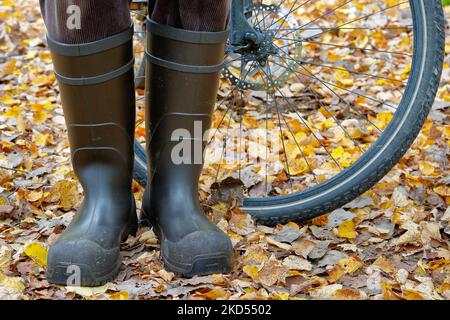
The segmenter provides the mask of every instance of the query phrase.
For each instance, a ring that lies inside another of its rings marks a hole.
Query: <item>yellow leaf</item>
[[[431,270],[436,270],[450,265],[450,260],[448,259],[439,259],[431,261],[425,266],[425,268]]]
[[[402,72],[403,79],[406,79],[409,75],[411,71],[411,64],[408,64]]]
[[[289,167],[289,173],[293,176],[297,176],[309,171],[310,169],[309,170],[311,164],[307,163],[305,159],[303,158],[299,159],[295,159],[290,162]],[[286,172],[288,167],[286,165]]]
[[[386,282],[382,282],[381,287],[383,295],[383,299],[386,300],[400,300],[400,299],[399,295],[395,292],[394,292],[391,284]]]
[[[38,53],[38,51],[36,50],[29,50],[24,58],[26,60],[30,60],[36,57]]]
[[[36,202],[41,199],[43,195],[43,191],[39,191],[34,190],[27,192],[25,195],[26,200],[30,202]]]
[[[376,117],[377,121],[377,126],[381,129],[385,129],[391,121],[393,117],[393,114],[389,112],[380,112],[382,113],[378,113]]]
[[[421,293],[415,290],[410,289],[406,289],[404,294],[404,298],[406,298],[408,300],[424,300],[424,299],[421,294]]]
[[[333,150],[332,154],[333,158],[338,159],[342,157],[344,155],[345,151],[342,147],[339,147],[334,150]]]
[[[289,300],[289,293],[274,292],[270,294],[270,298],[274,300]]]
[[[342,56],[338,55],[336,55],[333,51],[329,50],[331,51],[328,51],[327,56],[328,54],[328,60],[332,62],[342,59]]]
[[[391,273],[395,271],[395,266],[390,260],[383,256],[381,256],[376,259],[376,261],[372,264],[377,267],[381,270],[386,273]]]
[[[201,297],[205,298],[209,300],[224,299],[229,297],[229,293],[222,288],[220,287],[214,287],[213,289],[207,292],[203,293],[196,293],[195,296],[197,297]]]
[[[53,188],[52,193],[57,193],[59,196],[59,205],[64,211],[68,211],[74,208],[78,204],[79,200],[79,196],[77,186],[79,185],[73,181],[64,180],[60,180],[55,184]]]
[[[47,118],[47,113],[43,111],[35,111],[33,115],[33,119],[36,124],[42,124]]]
[[[3,70],[1,71],[0,75],[7,75],[13,73],[14,70],[16,66],[17,60],[9,60],[4,66]]]
[[[446,197],[450,197],[450,188],[449,186],[441,185],[439,186],[438,186],[433,189],[434,191],[435,192],[441,196]]]
[[[53,84],[55,78],[53,74],[51,75],[43,75],[37,76],[33,79],[31,83],[36,86],[44,86]]]
[[[25,289],[25,285],[23,279],[19,277],[10,277],[3,275],[5,274],[0,273],[0,287],[5,287],[11,289],[18,292],[18,293],[22,293]]]
[[[350,258],[342,259],[338,262],[338,265],[342,268],[349,274],[351,274],[355,272],[365,264],[357,257],[348,257]]]
[[[430,176],[434,174],[435,170],[433,164],[427,161],[423,161],[419,162],[419,168],[422,173],[427,176]]]
[[[6,105],[11,106],[18,104],[20,101],[13,98],[9,95],[4,95],[6,96],[2,96],[0,99],[1,102]]]
[[[328,270],[329,280],[330,283],[334,283],[338,281],[344,274],[344,270],[339,266],[335,266],[334,268],[329,271]]]
[[[298,224],[294,222],[289,222],[285,225],[288,227],[291,227],[295,229],[300,230],[300,228]]]
[[[110,299],[113,300],[129,300],[129,293],[125,291],[123,292],[117,292],[110,294]]]
[[[259,278],[259,274],[258,267],[255,265],[247,265],[243,267],[243,271],[249,276],[251,277],[253,281],[257,281]]]
[[[353,239],[359,234],[353,229],[355,229],[355,225],[353,221],[351,220],[347,220],[342,223],[337,229],[334,229],[335,235],[342,238]]]
[[[338,83],[339,84],[346,87],[350,87],[353,86],[354,82],[353,79],[348,71],[338,69],[340,70],[336,70],[334,74],[334,77]]]
[[[219,215],[221,217],[225,217],[227,214],[229,207],[226,203],[222,202],[218,202],[220,203],[214,205],[211,207],[214,213],[215,214]]]
[[[31,110],[35,112],[37,111],[52,110],[55,108],[50,104],[34,104],[31,106]]]
[[[40,146],[41,147],[45,147],[47,145],[49,137],[49,134],[40,134],[36,137],[35,141],[36,145]]]
[[[246,251],[246,252],[243,258],[242,257],[242,262],[248,264],[246,263],[251,263],[251,262],[259,264],[263,262],[265,262],[269,259],[262,248],[259,246],[250,246]]]
[[[24,251],[25,254],[29,257],[38,265],[43,268],[45,268],[47,263],[47,249],[38,243],[32,243],[26,247]]]
[[[16,107],[12,107],[7,110],[3,115],[4,116],[7,118],[18,118],[22,111],[22,108],[17,106]]]

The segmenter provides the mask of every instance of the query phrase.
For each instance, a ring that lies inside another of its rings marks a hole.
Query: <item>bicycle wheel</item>
[[[365,192],[389,172],[404,154],[420,131],[433,102],[438,86],[443,63],[444,34],[442,6],[439,0],[381,0],[377,1],[351,0],[344,1],[316,0],[253,1],[245,13],[255,30],[262,35],[262,41],[237,48],[230,44],[227,48],[225,70],[205,159],[206,165],[199,186],[204,190],[220,186],[222,182],[239,181],[246,197],[241,208],[262,223],[272,224],[306,220],[321,215],[339,207]]]

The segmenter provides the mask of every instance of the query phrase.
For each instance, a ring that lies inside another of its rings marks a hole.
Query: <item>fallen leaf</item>
[[[129,296],[128,292],[124,291],[126,292],[117,292],[110,294],[110,300],[129,300]]]
[[[395,270],[395,265],[389,259],[384,256],[381,256],[376,259],[376,261],[371,265],[378,268],[384,272],[389,274],[394,272]]]
[[[348,258],[339,260],[338,265],[349,274],[353,274],[355,272],[365,264],[361,261],[361,259],[355,256],[353,256]]]
[[[34,242],[30,244],[24,249],[24,253],[29,257],[38,265],[43,268],[46,268],[47,262],[47,249],[40,244],[35,242]]]
[[[334,231],[335,235],[341,238],[354,239],[355,239],[358,234],[355,230],[355,225],[353,221],[351,220],[347,220],[340,224],[338,228],[336,229],[335,227]]]
[[[312,265],[308,260],[295,256],[292,255],[287,257],[283,260],[283,264],[291,270],[298,270],[311,271],[313,266]]]
[[[311,252],[315,247],[316,246],[315,242],[308,240],[303,240],[299,241],[296,241],[292,243],[292,248],[297,255],[301,256],[306,259]]]
[[[284,283],[286,278],[288,274],[289,268],[284,265],[277,260],[270,260],[264,264],[263,268],[259,272],[259,281],[263,284],[267,286],[271,286],[277,283]]]
[[[344,287],[340,284],[331,284],[333,285],[328,285],[321,287],[320,288],[311,290],[310,293],[311,296],[316,299],[331,299],[333,295],[336,291],[340,290]]]

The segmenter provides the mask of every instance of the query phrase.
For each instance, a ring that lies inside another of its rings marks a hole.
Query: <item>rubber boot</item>
[[[160,241],[162,258],[166,269],[182,276],[189,276],[231,272],[232,245],[229,237],[205,216],[198,199],[198,183],[202,168],[204,143],[203,134],[210,128],[212,111],[215,104],[224,55],[224,48],[228,32],[194,32],[159,24],[147,18],[147,32],[146,111],[147,152],[149,161],[148,182],[143,201],[142,221],[152,226]],[[180,154],[177,150],[183,144],[190,156],[181,154],[184,161],[180,161]]]
[[[70,45],[57,42],[48,37],[48,41],[60,89],[65,118],[68,130],[73,168],[83,188],[85,195],[83,203],[78,213],[68,227],[49,250],[47,266],[47,280],[52,283],[67,285],[96,286],[101,285],[113,279],[117,274],[121,265],[120,245],[122,240],[137,230],[137,218],[132,188],[133,148],[135,122],[134,63],[132,41],[133,27],[123,32],[101,40],[84,44]]]

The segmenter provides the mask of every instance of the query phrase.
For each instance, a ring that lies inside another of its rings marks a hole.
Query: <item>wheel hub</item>
[[[279,87],[283,86],[287,81],[292,72],[291,70],[298,67],[295,60],[299,60],[302,49],[302,44],[296,37],[295,32],[286,32],[282,30],[288,28],[289,30],[298,28],[298,23],[290,14],[287,10],[274,6],[268,6],[259,4],[251,7],[251,14],[249,20],[259,35],[251,34],[246,35],[244,41],[244,45],[237,47],[229,45],[227,49],[227,53],[226,66],[224,70],[224,76],[230,80],[232,84],[242,89],[250,89],[260,91],[264,91],[274,86]],[[263,75],[267,76],[270,73],[271,82],[267,81]],[[283,37],[285,33],[289,33],[286,38]]]

